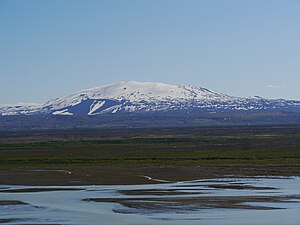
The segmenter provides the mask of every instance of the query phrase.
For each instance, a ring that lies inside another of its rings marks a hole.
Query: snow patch
[[[99,101],[101,102],[94,101],[94,102],[90,107],[90,113],[89,111],[88,115],[91,115],[105,104],[105,101]]]
[[[54,113],[51,114],[56,115],[73,115],[73,113],[68,112],[68,109],[64,109],[64,110],[52,112]]]

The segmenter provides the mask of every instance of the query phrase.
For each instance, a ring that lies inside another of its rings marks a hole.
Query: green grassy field
[[[179,128],[149,129],[102,130],[77,130],[41,131],[0,133],[0,184],[37,185],[67,185],[90,184],[131,184],[152,183],[156,181],[147,179],[143,176],[149,176],[159,179],[178,181],[205,178],[215,178],[231,176],[239,177],[248,176],[300,176],[300,126],[239,126],[235,127]]]
[[[300,164],[300,134],[268,135],[246,135],[225,136],[209,136],[146,138],[137,138],[106,140],[72,141],[54,141],[23,143],[0,143],[0,168],[23,167],[35,167],[61,165],[68,165],[73,167],[96,166],[127,167],[152,166],[163,167],[198,166],[220,164]]]

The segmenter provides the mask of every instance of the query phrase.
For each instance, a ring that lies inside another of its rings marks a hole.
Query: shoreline
[[[129,185],[150,184],[174,182],[202,179],[225,178],[235,177],[236,178],[259,177],[295,177],[300,176],[300,165],[216,165],[210,165],[212,166],[186,167],[176,168],[172,167],[166,168],[157,168],[149,167],[135,168],[131,167],[125,168],[94,167],[86,168],[46,168],[40,169],[36,168],[0,169],[0,185],[16,185],[39,186],[69,186],[92,185]]]

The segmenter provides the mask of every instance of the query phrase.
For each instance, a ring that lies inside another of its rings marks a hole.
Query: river
[[[203,225],[300,225],[300,177],[265,177],[237,178],[229,177],[220,179],[206,179],[177,182],[158,180],[156,184],[134,185],[100,185],[78,186],[30,186],[0,185],[0,224],[25,224],[98,225],[159,225],[163,224],[182,225],[196,224]],[[154,179],[146,176],[145,179]]]

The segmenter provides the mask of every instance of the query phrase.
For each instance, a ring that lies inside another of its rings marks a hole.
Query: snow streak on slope
[[[242,98],[234,97],[212,91],[208,89],[204,88],[187,85],[174,85],[161,83],[147,82],[126,81],[91,89],[84,90],[63,98],[59,98],[49,101],[42,105],[27,105],[11,107],[6,107],[0,108],[0,115],[36,114],[73,115],[94,115],[108,113],[148,112],[165,112],[184,111],[188,112],[195,111],[240,110],[285,110],[290,109],[299,111],[300,103],[296,101],[278,100],[270,100],[258,97],[248,98]]]

